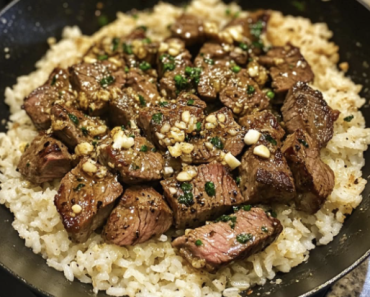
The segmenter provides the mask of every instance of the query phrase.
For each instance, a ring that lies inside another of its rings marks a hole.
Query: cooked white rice
[[[12,113],[8,133],[0,133],[0,162],[2,189],[0,193],[0,203],[5,204],[15,216],[13,226],[28,247],[45,258],[49,266],[64,272],[65,277],[71,281],[76,279],[85,283],[92,283],[95,292],[102,290],[113,296],[125,295],[142,297],[159,296],[180,297],[215,296],[238,296],[238,291],[250,288],[256,284],[262,285],[279,271],[288,272],[295,266],[308,259],[310,250],[314,249],[313,238],[319,244],[327,244],[339,233],[345,218],[362,200],[361,194],[367,182],[361,177],[364,164],[363,154],[370,142],[370,130],[365,128],[365,121],[359,109],[366,101],[358,95],[361,87],[353,82],[337,69],[338,47],[329,41],[332,34],[325,24],[313,24],[307,19],[282,15],[278,12],[273,12],[266,38],[274,45],[282,45],[289,41],[300,48],[316,74],[314,87],[322,91],[327,102],[332,108],[340,110],[341,114],[335,125],[335,135],[321,154],[322,158],[333,170],[336,178],[334,191],[320,211],[313,215],[308,215],[282,205],[275,206],[284,230],[277,240],[264,251],[222,269],[215,275],[200,272],[190,268],[171,246],[170,236],[164,235],[133,247],[120,247],[103,243],[100,235],[94,234],[85,244],[75,244],[69,241],[53,202],[59,182],[34,185],[23,179],[16,169],[22,150],[37,134],[30,120],[21,108],[23,98],[45,81],[54,67],[59,66],[65,67],[77,61],[92,42],[104,35],[124,35],[138,25],[145,25],[152,29],[149,33],[154,40],[168,34],[166,27],[182,12],[179,8],[160,2],[152,14],[140,13],[138,20],[119,12],[116,21],[91,37],[83,36],[77,27],[65,28],[62,40],[52,46],[43,58],[36,65],[38,70],[26,76],[19,77],[16,85],[6,89],[5,96]],[[221,26],[227,22],[225,11],[227,7],[236,12],[240,8],[235,4],[228,6],[217,0],[196,0],[188,8],[188,12],[219,22]],[[355,116],[349,124],[342,119],[350,114]]]

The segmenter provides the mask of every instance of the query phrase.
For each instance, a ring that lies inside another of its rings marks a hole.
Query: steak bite
[[[274,241],[283,230],[280,221],[265,213],[263,209],[257,208],[253,208],[248,211],[240,210],[234,214],[229,216],[224,215],[214,222],[190,231],[185,235],[178,238],[173,241],[172,246],[179,249],[180,254],[185,257],[194,268],[200,269],[204,269],[212,273],[216,272],[217,269],[230,263],[235,260],[246,258],[264,249]]]
[[[105,220],[109,215],[114,206],[114,201],[122,194],[123,190],[122,186],[117,181],[117,177],[109,172],[106,167],[100,165],[88,158],[81,160],[77,167],[70,172],[62,179],[60,187],[54,201],[56,207],[62,218],[62,222],[70,237],[75,242],[85,242],[92,233],[103,224]]]
[[[59,68],[55,68],[44,85],[34,90],[25,98],[23,107],[35,126],[39,130],[47,130],[51,126],[50,109],[56,101],[65,103],[70,105],[74,104],[75,98],[69,83],[69,74],[67,70]]]
[[[282,148],[282,152],[287,159],[294,176],[295,184],[298,195],[296,198],[296,202],[297,208],[306,212],[312,214],[319,210],[322,205],[333,190],[335,182],[334,174],[330,167],[321,161],[319,149],[317,147],[315,142],[307,133],[300,129],[297,130],[297,131],[287,137]]]
[[[334,123],[337,119],[340,112],[336,110],[332,110],[327,104],[323,97],[322,93],[320,91],[314,90],[305,83],[299,82],[292,87],[287,96],[281,110],[288,133],[294,133],[297,129],[301,129],[307,132],[318,145],[321,148],[326,146],[333,136],[334,130]]]
[[[103,238],[107,242],[122,246],[133,245],[145,242],[154,236],[160,235],[166,232],[172,224],[172,212],[166,203],[163,197],[151,187],[145,186],[135,186],[127,189],[116,208],[112,211],[102,233]]]
[[[111,132],[110,137],[104,139],[98,149],[99,161],[103,164],[110,168],[111,171],[116,172],[119,176],[120,181],[129,184],[135,184],[160,180],[163,174],[164,161],[162,155],[156,151],[156,149],[153,144],[143,137],[128,134],[126,130],[124,132],[121,127],[116,127]]]
[[[67,145],[72,151],[78,144],[86,142],[91,143],[96,139],[99,139],[107,134],[108,129],[104,122],[98,118],[91,117],[84,114],[80,111],[66,106],[54,105],[51,110],[51,115],[53,135]]]
[[[247,70],[243,69],[234,77],[229,80],[226,87],[220,92],[220,100],[224,105],[232,110],[236,115],[241,116],[246,114],[250,114],[256,111],[260,111],[265,109],[269,107],[269,99],[265,93],[261,91],[258,85],[248,74]]]
[[[177,176],[161,181],[161,184],[164,190],[164,194],[174,213],[175,225],[176,228],[186,228],[199,226],[207,220],[214,219],[227,211],[231,210],[232,206],[239,205],[244,202],[237,185],[224,166],[218,163],[212,164],[201,165],[198,167],[190,167],[192,171],[195,171],[196,175],[193,179],[187,182],[181,182],[184,175],[188,174],[187,171],[180,172]]]
[[[206,104],[196,96],[190,93],[182,92],[179,96],[176,103],[172,103],[165,101],[160,102],[158,107],[142,109],[139,114],[138,125],[144,132],[147,138],[151,141],[158,147],[164,150],[169,146],[184,142],[187,134],[191,134],[197,130],[197,123],[199,123],[203,120],[204,116],[203,110],[206,108]]]
[[[217,160],[221,162],[225,162],[225,154],[229,153],[235,157],[241,153],[245,145],[243,139],[245,134],[245,130],[235,122],[232,112],[227,108],[221,108],[221,109],[207,116],[201,125],[200,124],[199,134],[189,139],[188,143],[194,147],[188,159],[195,164],[208,163]]]
[[[114,99],[120,96],[126,81],[126,73],[115,64],[108,62],[104,63],[99,61],[94,63],[84,63],[76,64],[70,67],[69,70],[71,74],[71,83],[73,87],[78,93],[78,97],[77,99],[80,106],[83,110],[88,111],[90,115],[102,115],[107,112],[109,100]]]
[[[298,82],[312,82],[314,78],[314,75],[309,64],[304,58],[298,48],[291,45],[287,45],[284,47],[275,47],[268,51],[266,55],[259,57],[259,63],[269,68],[272,81],[272,87],[276,93],[286,93],[292,86]]]
[[[286,202],[296,197],[296,191],[292,174],[285,158],[279,148],[271,149],[269,150],[265,145],[254,145],[243,155],[239,169],[240,181],[240,188],[246,202],[250,204],[278,202]],[[261,155],[257,152],[261,147],[265,147],[268,152],[268,155]]]
[[[190,46],[196,44],[204,42],[205,37],[203,21],[196,16],[191,14],[185,14],[185,13],[178,17],[175,23],[171,25],[170,29],[173,37],[178,38],[182,40],[186,43],[186,46]]]
[[[67,149],[61,142],[47,135],[38,135],[29,146],[27,145],[25,150],[21,157],[18,166],[19,172],[28,180],[37,184],[50,181],[64,177],[64,175],[70,171],[72,167],[72,158]]]

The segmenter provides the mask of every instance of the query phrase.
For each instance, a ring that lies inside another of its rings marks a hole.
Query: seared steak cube
[[[160,182],[164,190],[164,194],[171,207],[174,212],[175,224],[175,228],[183,228],[196,227],[208,220],[213,219],[230,210],[232,206],[241,204],[244,200],[235,181],[229,174],[224,166],[218,163],[204,165],[194,168],[197,172],[197,176],[189,182],[178,182],[179,177],[173,177]]]
[[[179,38],[185,42],[188,47],[197,43],[202,43],[205,37],[204,34],[204,30],[203,21],[194,15],[188,14],[182,14],[176,21],[174,24],[172,24],[170,29],[173,37]]]
[[[72,169],[72,159],[65,145],[64,145],[59,141],[47,135],[38,135],[29,146],[27,146],[22,156],[18,165],[19,172],[28,180],[37,184],[54,180],[62,177]]]
[[[339,111],[330,109],[323,97],[322,92],[314,90],[305,83],[299,82],[292,87],[292,88],[289,92],[284,103],[281,110],[288,133],[294,133],[296,129],[301,129],[305,131],[316,141],[320,148],[325,146],[332,138],[334,131],[333,126],[339,115]]]
[[[253,113],[253,112],[263,110],[269,107],[269,99],[264,92],[261,91],[258,85],[248,74],[247,70],[243,69],[234,77],[229,80],[226,87],[221,91],[220,96],[220,100],[224,105],[232,110],[236,114],[240,116]]]
[[[249,211],[241,210],[234,214],[229,216],[222,216],[217,222],[208,224],[188,232],[187,234],[176,239],[172,243],[173,247],[178,248],[180,252],[190,263],[195,268],[204,269],[212,273],[222,266],[226,265],[235,260],[246,258],[264,249],[274,241],[283,230],[280,221],[265,213],[263,209],[257,208],[253,208]]]
[[[107,134],[108,129],[102,120],[85,115],[81,111],[63,106],[58,105],[54,105],[51,110],[52,128],[54,136],[66,144],[69,148],[73,150],[77,145],[81,143],[86,142],[92,143],[96,138],[100,138]]]
[[[78,165],[62,179],[60,187],[54,201],[56,207],[61,216],[63,224],[73,242],[85,242],[92,233],[103,224],[106,219],[113,208],[115,200],[122,194],[123,190],[122,186],[117,181],[117,177],[109,172],[106,167],[100,165],[89,159],[82,159]]]
[[[206,117],[202,124],[200,125],[199,134],[189,139],[189,143],[194,146],[189,160],[196,164],[205,163],[209,163],[216,160],[223,162],[226,153],[230,152],[234,156],[240,155],[244,147],[244,143],[243,138],[245,134],[244,129],[235,122],[232,112],[227,108],[222,108],[216,112],[212,113]]]
[[[75,99],[70,87],[69,80],[69,75],[68,71],[57,67],[51,74],[47,82],[42,86],[36,89],[25,98],[23,107],[37,129],[42,130],[47,130],[51,126],[50,113],[50,109],[56,101],[72,104]]]
[[[286,202],[296,197],[296,191],[292,174],[285,158],[279,149],[277,148],[270,152],[270,156],[267,158],[255,154],[255,149],[258,145],[254,145],[243,155],[239,169],[239,174],[241,179],[240,184],[241,191],[247,203],[251,204],[273,202]]]
[[[133,245],[145,242],[154,236],[160,235],[166,232],[172,224],[172,212],[166,203],[163,197],[151,187],[145,186],[136,186],[127,189],[116,208],[111,213],[102,233],[103,237],[106,242],[122,246]]]
[[[111,136],[102,142],[98,149],[99,151],[99,161],[103,164],[110,168],[110,170],[119,174],[120,181],[129,184],[135,184],[147,182],[156,181],[162,178],[164,162],[162,155],[158,153],[152,143],[143,137],[128,134],[127,131],[123,131],[121,127],[116,127],[111,132]]]
[[[69,68],[71,75],[71,82],[74,88],[78,93],[78,101],[80,106],[83,110],[87,111],[92,115],[101,115],[107,112],[109,100],[116,98],[120,95],[126,80],[126,76],[125,72],[112,63],[104,63],[99,61],[91,64],[89,63],[82,63],[74,65]]]
[[[320,158],[320,152],[315,142],[307,133],[300,129],[297,130],[297,131],[287,137],[282,148],[282,152],[283,152],[293,173],[296,187],[298,195],[296,199],[297,208],[304,211],[312,214],[319,210],[322,205],[333,190],[335,182],[333,172],[329,166],[322,162]]]
[[[140,111],[138,122],[139,127],[143,130],[147,138],[153,142],[158,147],[165,149],[169,146],[179,142],[184,142],[186,134],[194,133],[197,129],[197,123],[200,123],[204,117],[203,111],[206,107],[206,104],[196,96],[192,94],[184,92],[180,94],[176,103],[172,103],[165,101],[160,102],[161,106],[153,108],[147,108]]]
[[[259,57],[259,63],[268,67],[270,67],[270,74],[272,78],[272,87],[276,93],[285,93],[297,82],[312,82],[314,78],[314,75],[309,64],[304,58],[300,52],[299,48],[287,44],[285,47],[275,47],[268,51],[266,56]]]

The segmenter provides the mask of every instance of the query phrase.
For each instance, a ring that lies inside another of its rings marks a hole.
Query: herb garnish
[[[268,232],[268,228],[264,226],[263,227],[262,225],[261,230],[266,233]]]
[[[142,107],[146,107],[146,102],[143,96],[139,95],[138,95],[140,103],[140,104]]]
[[[196,130],[199,131],[201,130],[202,123],[201,122],[197,122],[196,125]]]
[[[250,29],[251,29],[250,31],[252,35],[258,38],[260,38],[261,35],[264,27],[263,22],[260,20],[255,23],[250,25]]]
[[[268,134],[265,134],[264,136],[265,140],[266,140],[272,144],[273,145],[277,145],[277,141]]]
[[[247,93],[250,95],[254,94],[255,90],[254,86],[250,85],[248,85],[247,88]]]
[[[206,182],[205,185],[205,190],[207,194],[207,195],[212,197],[215,196],[216,192],[215,186],[213,182]]]
[[[157,124],[160,124],[162,122],[163,114],[161,113],[155,113],[157,114],[153,114],[152,119],[153,122]]]
[[[248,234],[242,233],[236,236],[236,240],[240,243],[244,244],[253,239],[253,238],[252,234]]]
[[[161,101],[160,103],[159,101],[159,106],[164,107],[168,106],[169,103],[166,101]]]
[[[351,122],[353,120],[354,116],[352,115],[346,117],[345,116],[344,121],[349,122]]]
[[[248,45],[245,43],[240,43],[239,46],[242,50],[247,51],[248,49]]]
[[[99,55],[98,58],[98,60],[102,61],[103,60],[107,60],[108,59],[108,55]]]
[[[125,66],[124,69],[125,73],[128,73],[130,71],[129,67]]]
[[[230,220],[231,224],[230,222],[230,226],[233,230],[235,228],[235,224],[236,224],[237,217],[229,215],[222,215],[222,216],[215,220],[215,222],[229,222]]]
[[[138,170],[140,167],[134,163],[133,162],[130,166],[130,170]]]
[[[131,55],[133,54],[132,46],[128,44],[125,43],[121,46],[123,46],[123,50],[126,54]]]
[[[267,214],[275,218],[277,217],[277,216],[276,212],[272,210],[269,210],[265,212]]]
[[[188,85],[188,82],[186,78],[179,74],[178,74],[174,76],[174,79],[176,87],[178,91],[185,89]]]
[[[176,67],[177,66],[173,63],[165,63],[163,66],[164,73],[166,71],[173,71]]]
[[[78,191],[84,187],[85,187],[85,184],[79,183],[81,184],[78,184],[76,188],[72,189],[77,192]]]
[[[88,131],[86,127],[82,127],[81,129],[84,136],[87,136],[88,135]]]
[[[216,136],[217,137],[214,137],[210,139],[210,143],[212,143],[212,145],[218,149],[223,149],[223,143],[222,143],[220,138]]]
[[[190,106],[192,106],[194,104],[194,100],[192,99],[191,99],[187,101],[187,105]]]
[[[142,39],[142,42],[148,44],[152,43],[151,42],[151,39],[149,38],[146,38]]]
[[[183,182],[180,187],[181,187],[181,188],[184,192],[188,192],[192,190],[193,188],[192,184],[187,182]]]
[[[102,87],[106,87],[110,85],[115,81],[114,77],[112,77],[111,75],[106,77],[102,79],[101,78],[100,84]]]
[[[202,241],[198,239],[198,240],[195,241],[195,245],[199,247],[200,246],[202,245]]]
[[[194,204],[193,196],[192,191],[193,187],[191,183],[183,182],[180,187],[183,191],[183,195],[179,196],[178,198],[178,202],[187,206]]]
[[[140,149],[141,152],[147,152],[148,150],[148,149],[147,145],[142,145]]]
[[[54,75],[52,79],[51,86],[54,86],[56,82],[56,75]]]
[[[144,61],[140,63],[139,68],[143,71],[144,71],[148,70],[152,68],[150,64],[148,62]]]
[[[214,65],[215,63],[213,59],[208,58],[204,58],[204,62],[210,65]]]
[[[298,139],[298,140],[304,147],[308,148],[309,147],[308,143],[304,140],[302,139]]]
[[[78,116],[76,116],[72,114],[68,114],[68,116],[72,122],[76,125],[80,124],[79,123],[79,121],[77,117]]]
[[[100,27],[102,27],[108,24],[109,22],[109,20],[107,16],[105,15],[100,15],[98,18],[98,23]]]
[[[115,51],[117,50],[119,45],[120,39],[118,38],[113,38],[112,41],[112,50]]]
[[[200,78],[200,77],[202,70],[201,68],[194,67],[190,67],[188,65],[185,69],[185,74],[197,85],[199,84]]]
[[[238,185],[239,185],[241,181],[241,177],[239,176],[237,176],[235,180],[237,184]]]

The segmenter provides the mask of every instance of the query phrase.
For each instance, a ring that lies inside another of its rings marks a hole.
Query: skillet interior
[[[74,1],[70,0],[18,0],[0,15],[0,94],[4,94],[5,87],[15,83],[16,77],[31,72],[34,68],[34,64],[47,50],[46,38],[52,36],[60,37],[63,26],[78,24],[85,34],[91,34],[99,28],[95,13],[97,1],[87,0]],[[329,245],[317,248],[311,252],[308,262],[295,268],[288,274],[278,275],[283,281],[281,285],[274,285],[267,283],[263,288],[255,288],[253,294],[247,296],[263,296],[270,292],[272,296],[309,296],[352,268],[370,253],[370,242],[367,236],[370,231],[370,214],[369,201],[370,185],[368,185],[363,194],[364,199],[362,203],[346,221],[339,235]],[[298,1],[269,1],[250,0],[240,3],[245,9],[270,8],[282,11],[286,14],[301,15],[316,21],[325,21],[334,32],[334,40],[340,47],[341,61],[347,61],[351,64],[349,74],[356,83],[364,84],[363,97],[370,99],[369,84],[370,69],[366,67],[367,55],[370,51],[370,31],[366,29],[370,12],[360,4],[354,1],[339,0],[326,2],[314,0],[304,1],[306,10],[300,11],[294,4]],[[77,282],[71,283],[66,280],[62,273],[48,267],[43,259],[24,246],[24,241],[19,238],[17,233],[11,226],[13,217],[4,206],[0,206],[0,233],[3,237],[0,241],[0,265],[25,281],[36,290],[48,296],[73,296],[77,297],[94,296],[90,286]],[[129,1],[111,1],[105,1],[103,12],[112,20],[118,10],[126,11],[132,8],[142,9],[151,7],[158,1],[152,0],[136,0],[134,5]],[[2,99],[0,105],[0,119],[8,119],[9,112]],[[370,108],[364,107],[363,112],[368,124],[370,121]],[[370,175],[370,164],[368,163],[362,172],[365,178]],[[7,59],[4,50],[7,46],[10,50],[10,58]],[[0,130],[5,132],[5,125],[1,124]],[[366,159],[370,158],[369,150],[365,155]],[[167,1],[180,4],[183,1]],[[108,295],[100,292],[99,297]],[[348,239],[343,241],[344,234]]]

